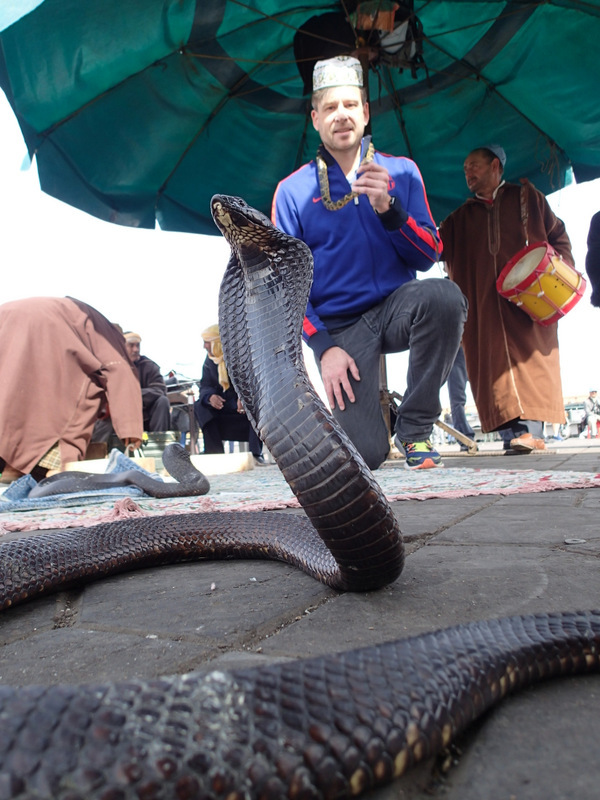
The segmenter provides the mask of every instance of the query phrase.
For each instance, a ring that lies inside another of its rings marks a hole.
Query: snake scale
[[[83,686],[0,687],[0,799],[120,800],[141,799],[305,800],[353,797],[402,775],[410,766],[442,749],[476,717],[511,691],[553,676],[600,670],[600,611],[518,617],[479,622],[338,655],[250,669]],[[5,608],[39,594],[126,569],[205,556],[267,557],[285,559],[338,589],[371,590],[395,580],[403,566],[402,540],[393,515],[369,472],[312,390],[303,371],[299,332],[310,281],[311,257],[304,245],[276,230],[265,217],[235,198],[217,196],[212,200],[213,217],[233,249],[220,294],[220,325],[230,375],[251,419],[306,511],[307,519],[285,514],[205,514],[135,520],[20,539],[0,545],[0,607]]]

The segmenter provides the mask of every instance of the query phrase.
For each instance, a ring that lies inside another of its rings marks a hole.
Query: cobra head
[[[289,237],[273,225],[267,216],[247,204],[242,198],[224,195],[214,195],[211,201],[211,212],[216,225],[231,247],[239,256],[243,256],[244,251],[250,251],[257,248],[264,252],[272,250],[270,255],[274,255],[281,245],[281,241]]]

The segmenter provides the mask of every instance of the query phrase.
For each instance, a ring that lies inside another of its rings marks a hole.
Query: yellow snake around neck
[[[316,160],[321,198],[324,205],[329,211],[336,211],[342,208],[359,195],[355,192],[351,191],[335,201],[331,199],[327,163],[321,151],[321,147],[317,153]],[[372,161],[375,153],[374,145],[370,141],[366,153],[360,163],[361,165]]]

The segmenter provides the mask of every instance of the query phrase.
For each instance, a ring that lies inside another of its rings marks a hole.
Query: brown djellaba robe
[[[463,336],[463,342],[469,379],[483,430],[491,431],[516,418],[562,423],[565,419],[559,360],[557,323],[545,327],[534,321],[522,310],[497,292],[496,281],[505,264],[527,244],[545,241],[552,245],[568,264],[573,265],[570,242],[562,221],[555,216],[545,198],[531,183],[525,182],[523,187],[506,183],[500,186],[492,203],[476,198],[469,199],[443,222],[440,228],[444,248],[443,252],[449,277],[456,282],[469,301],[469,310]]]
[[[100,409],[108,401],[115,431],[122,438],[143,438],[142,402],[140,385],[127,353],[124,338],[106,318],[91,306],[72,298],[37,297],[14,301],[0,306],[0,456],[10,466],[27,474],[58,441],[62,468],[67,462],[83,459]]]

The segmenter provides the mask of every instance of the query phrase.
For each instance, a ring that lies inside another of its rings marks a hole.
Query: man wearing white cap
[[[144,422],[144,430],[151,432],[162,432],[171,430],[170,405],[166,385],[158,364],[147,357],[142,355],[140,350],[141,336],[133,331],[126,331],[124,335],[129,357],[137,372],[141,386]]]
[[[442,461],[428,439],[441,410],[439,391],[448,375],[458,348],[466,313],[466,300],[451,282],[443,279],[415,280],[417,271],[427,271],[439,257],[441,247],[419,170],[412,160],[381,154],[363,134],[369,117],[360,62],[353,57],[343,56],[317,62],[313,72],[312,121],[322,140],[316,158],[279,183],[273,202],[273,222],[284,231],[306,242],[314,255],[314,279],[304,324],[304,338],[314,352],[332,411],[372,470],[380,466],[389,453],[389,441],[379,399],[379,355],[409,350],[407,386],[395,426],[395,442],[405,450],[407,468],[418,469],[440,466]]]
[[[558,347],[557,324],[542,326],[496,290],[496,280],[506,264],[530,242],[548,242],[568,263],[573,264],[570,242],[563,222],[554,215],[543,194],[523,179],[521,185],[504,182],[506,153],[500,145],[488,144],[470,151],[464,162],[465,181],[472,196],[440,225],[448,276],[457,283],[469,301],[469,313],[465,328],[463,342],[468,374],[481,422],[483,432],[499,431],[508,454],[525,453],[544,449],[543,422],[560,423],[565,422]]]

